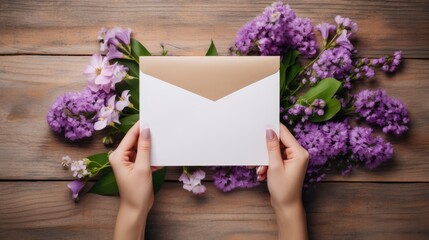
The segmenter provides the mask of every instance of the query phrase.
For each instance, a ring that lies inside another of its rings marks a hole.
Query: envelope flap
[[[279,56],[213,56],[207,57],[195,56],[151,56],[149,57],[140,57],[140,70],[146,74],[209,99],[215,101],[238,90],[275,73],[279,70]]]

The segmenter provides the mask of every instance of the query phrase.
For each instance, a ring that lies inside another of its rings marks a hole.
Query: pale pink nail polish
[[[144,128],[141,133],[142,134],[142,138],[146,140],[150,139],[150,128]]]
[[[274,134],[275,134],[273,130],[271,129],[266,129],[266,139],[269,140],[273,140],[274,138]]]

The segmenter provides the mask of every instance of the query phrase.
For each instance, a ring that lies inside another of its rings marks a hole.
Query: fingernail
[[[146,140],[150,139],[150,128],[144,128],[142,131],[142,138]]]
[[[271,129],[266,129],[266,139],[269,140],[273,140],[274,138],[274,131]]]
[[[257,169],[256,173],[259,175],[261,170],[261,166],[260,165]]]

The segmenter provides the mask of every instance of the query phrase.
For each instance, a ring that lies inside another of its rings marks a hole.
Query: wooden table
[[[213,38],[221,54],[226,54],[240,26],[261,12],[271,1],[102,1],[0,1],[0,204],[0,239],[111,239],[119,198],[87,194],[78,205],[72,202],[66,184],[72,179],[69,172],[61,169],[60,158],[66,154],[76,158],[107,150],[100,144],[101,136],[76,144],[67,143],[50,131],[45,119],[46,112],[57,97],[65,92],[81,90],[85,85],[85,79],[81,74],[91,55],[98,50],[96,39],[99,28],[116,26],[131,27],[136,37],[155,53],[160,52],[159,43],[163,42],[174,55],[202,55]],[[358,169],[349,177],[330,176],[316,188],[304,193],[311,239],[429,239],[429,106],[427,98],[429,89],[429,4],[428,0],[388,1],[356,0],[294,0],[289,2],[299,16],[310,17],[314,23],[330,21],[338,14],[357,20],[360,28],[357,43],[361,56],[379,57],[401,48],[406,59],[400,72],[393,76],[378,73],[378,83],[366,83],[364,87],[384,87],[390,95],[401,99],[409,106],[412,122],[409,134],[400,138],[390,138],[395,148],[395,159],[374,172]],[[207,193],[199,198],[182,190],[178,181],[179,169],[169,168],[167,181],[157,196],[155,205],[149,217],[147,229],[147,239],[276,239],[276,227],[266,186],[224,194],[217,191],[209,182]]]

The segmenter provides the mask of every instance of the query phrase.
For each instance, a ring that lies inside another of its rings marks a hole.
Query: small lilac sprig
[[[179,179],[183,184],[183,189],[184,189],[197,195],[204,193],[206,191],[206,187],[202,184],[202,180],[205,178],[206,174],[203,170],[199,169],[198,169],[192,173],[190,172],[188,167],[183,167],[183,171]]]
[[[73,175],[76,179],[67,185],[70,190],[71,190],[72,194],[72,200],[78,201],[79,194],[87,182],[90,178],[95,176],[100,173],[103,169],[110,167],[109,161],[102,165],[95,161],[91,161],[89,158],[85,158],[77,160],[73,160],[68,156],[63,156],[61,163],[64,169],[70,169]]]
[[[373,66],[379,67],[385,72],[391,73],[396,71],[401,62],[402,58],[402,51],[395,51],[393,55],[389,56],[387,56],[376,59],[373,60],[372,63]]]
[[[98,38],[100,45],[100,52],[107,52],[106,56],[108,60],[117,59],[127,59],[132,60],[138,62],[138,59],[135,58],[131,52],[131,28],[123,29],[119,27],[114,27],[110,29],[107,29],[103,27],[99,30]]]
[[[341,80],[347,76],[351,69],[352,65],[352,55],[354,48],[349,39],[357,32],[358,28],[357,24],[349,18],[344,18],[339,15],[335,17],[336,26],[328,23],[321,23],[314,28],[321,33],[323,40],[323,46],[318,55],[302,68],[296,78],[301,80],[295,90],[290,95],[294,95],[302,89],[307,84],[314,85],[322,79],[329,77],[333,77]],[[334,34],[331,38],[332,32]]]
[[[297,99],[299,100],[288,109],[287,110],[287,114],[284,114],[282,118],[286,121],[290,121],[288,122],[293,125],[294,119],[300,117],[301,121],[302,122],[303,122],[307,121],[310,117],[315,116],[323,116],[325,112],[324,109],[326,106],[326,102],[322,99],[315,99],[312,103],[308,103],[305,99]],[[280,112],[283,114],[284,110]]]

